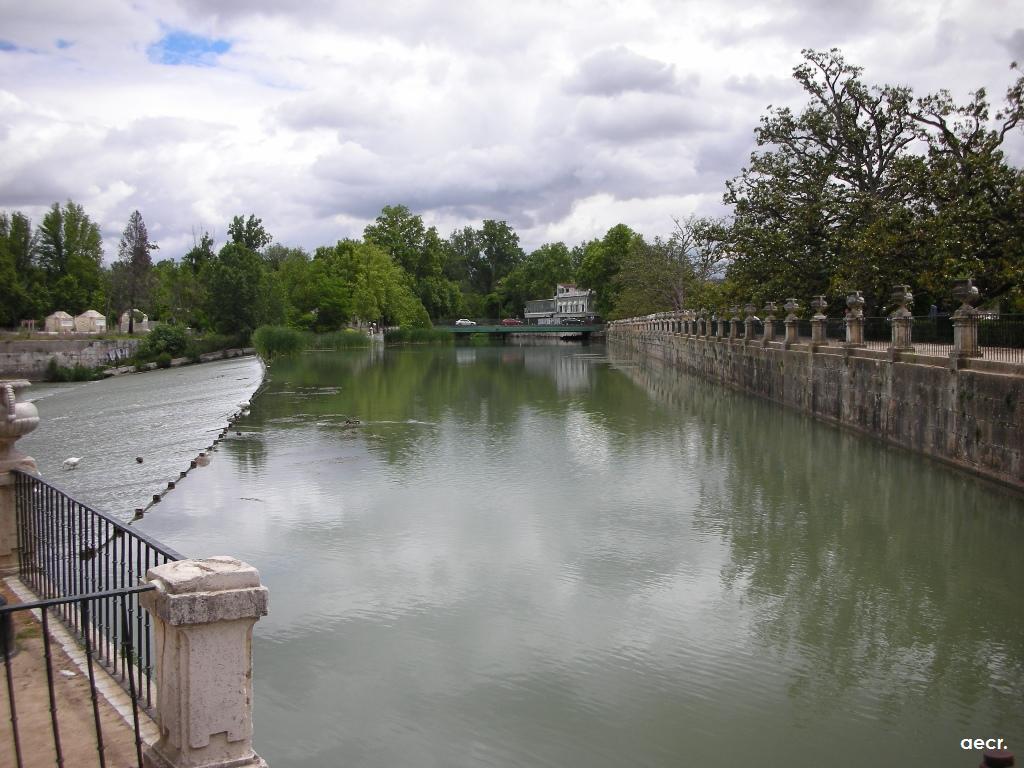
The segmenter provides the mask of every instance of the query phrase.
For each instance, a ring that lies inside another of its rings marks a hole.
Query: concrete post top
[[[227,556],[215,556],[207,559],[175,561],[151,568],[146,573],[146,582],[159,581],[164,591],[170,594],[182,594],[198,592],[212,592],[260,587],[259,574],[256,568],[241,561]]]
[[[260,584],[258,571],[253,567],[234,558],[221,556],[200,560],[187,560],[168,563],[148,569],[145,581],[157,585],[157,590],[140,595],[143,605],[169,624],[176,626],[209,623],[247,618],[257,618],[267,614],[268,590]]]

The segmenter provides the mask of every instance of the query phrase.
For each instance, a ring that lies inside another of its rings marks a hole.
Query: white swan
[[[65,470],[73,469],[77,468],[78,465],[82,459],[82,457],[70,457],[65,459],[62,465]]]

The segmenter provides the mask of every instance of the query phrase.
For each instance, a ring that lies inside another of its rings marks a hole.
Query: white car
[[[455,321],[455,326],[474,326],[477,324],[473,321],[468,319],[462,318]]]

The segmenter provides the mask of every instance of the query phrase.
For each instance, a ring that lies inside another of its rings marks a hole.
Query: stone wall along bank
[[[1024,491],[1024,367],[991,361],[953,359],[900,352],[712,337],[613,325],[608,329],[608,343],[662,361],[680,369],[884,440],[888,443],[919,452]]]
[[[133,356],[139,343],[136,339],[56,339],[52,340],[0,340],[0,378],[22,378],[32,380],[41,380],[45,378],[47,366],[51,358],[55,358],[58,364],[64,367],[73,367],[77,364],[89,368],[118,363]]]

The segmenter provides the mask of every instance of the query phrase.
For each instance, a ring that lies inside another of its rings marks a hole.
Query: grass
[[[318,349],[339,349],[368,347],[371,341],[367,333],[358,330],[349,328],[333,332],[318,334],[313,338],[313,346]]]
[[[290,355],[300,352],[308,346],[311,339],[311,334],[284,326],[267,326],[258,327],[252,336],[252,342],[260,356],[268,360],[281,355]]]

